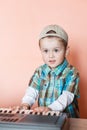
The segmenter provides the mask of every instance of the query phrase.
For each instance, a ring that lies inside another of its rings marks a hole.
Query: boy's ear
[[[67,45],[65,57],[67,57],[68,56],[70,51],[70,47],[68,46]]]

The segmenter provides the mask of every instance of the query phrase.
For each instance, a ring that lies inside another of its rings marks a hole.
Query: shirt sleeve
[[[68,91],[72,93],[77,97],[79,97],[80,96],[79,91],[79,73],[76,68],[73,67],[67,75],[66,78],[66,80],[63,90]]]
[[[31,86],[33,88],[37,89],[39,91],[40,84],[41,78],[40,79],[41,71],[39,67],[38,70],[37,68],[29,82],[29,86]]]
[[[63,92],[56,101],[55,100],[52,104],[48,106],[51,110],[58,111],[62,111],[70,104],[71,104],[74,98],[74,94],[68,91],[63,91]]]
[[[30,105],[30,106],[33,105],[38,96],[38,91],[35,89],[29,86],[27,89],[25,94],[23,98],[22,99],[22,103],[26,103]]]
[[[38,95],[39,88],[40,84],[40,72],[39,68],[37,69],[36,69],[31,79],[30,79],[28,87],[23,98],[22,99],[22,103],[26,103],[30,105],[30,106],[33,105]]]

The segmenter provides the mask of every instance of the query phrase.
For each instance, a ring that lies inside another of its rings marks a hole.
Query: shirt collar
[[[62,64],[61,64],[54,69],[55,74],[58,75],[67,67],[68,63],[66,59],[65,59]]]

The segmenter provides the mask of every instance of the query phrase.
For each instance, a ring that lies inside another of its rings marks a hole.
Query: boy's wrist
[[[51,111],[52,111],[52,109],[48,107],[48,110]]]
[[[26,109],[24,110],[30,109],[30,105],[26,103],[22,103],[24,104],[21,104],[20,109]]]

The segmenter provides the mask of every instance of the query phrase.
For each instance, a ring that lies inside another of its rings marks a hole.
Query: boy
[[[43,59],[45,64],[36,69],[36,70],[29,83],[29,87],[28,87],[26,92],[22,100],[21,108],[25,109],[29,109],[35,102],[38,98],[38,106],[32,109],[36,112],[48,112],[49,110],[53,111],[52,110],[56,111],[65,112],[69,113],[69,116],[72,117],[79,117],[79,112],[78,108],[77,97],[79,97],[78,85],[79,81],[79,75],[77,70],[76,69],[76,68],[69,64],[67,60],[66,59],[67,54],[69,50],[68,43],[68,36],[64,29],[57,25],[49,25],[45,27],[40,34],[39,39],[39,45]]]

